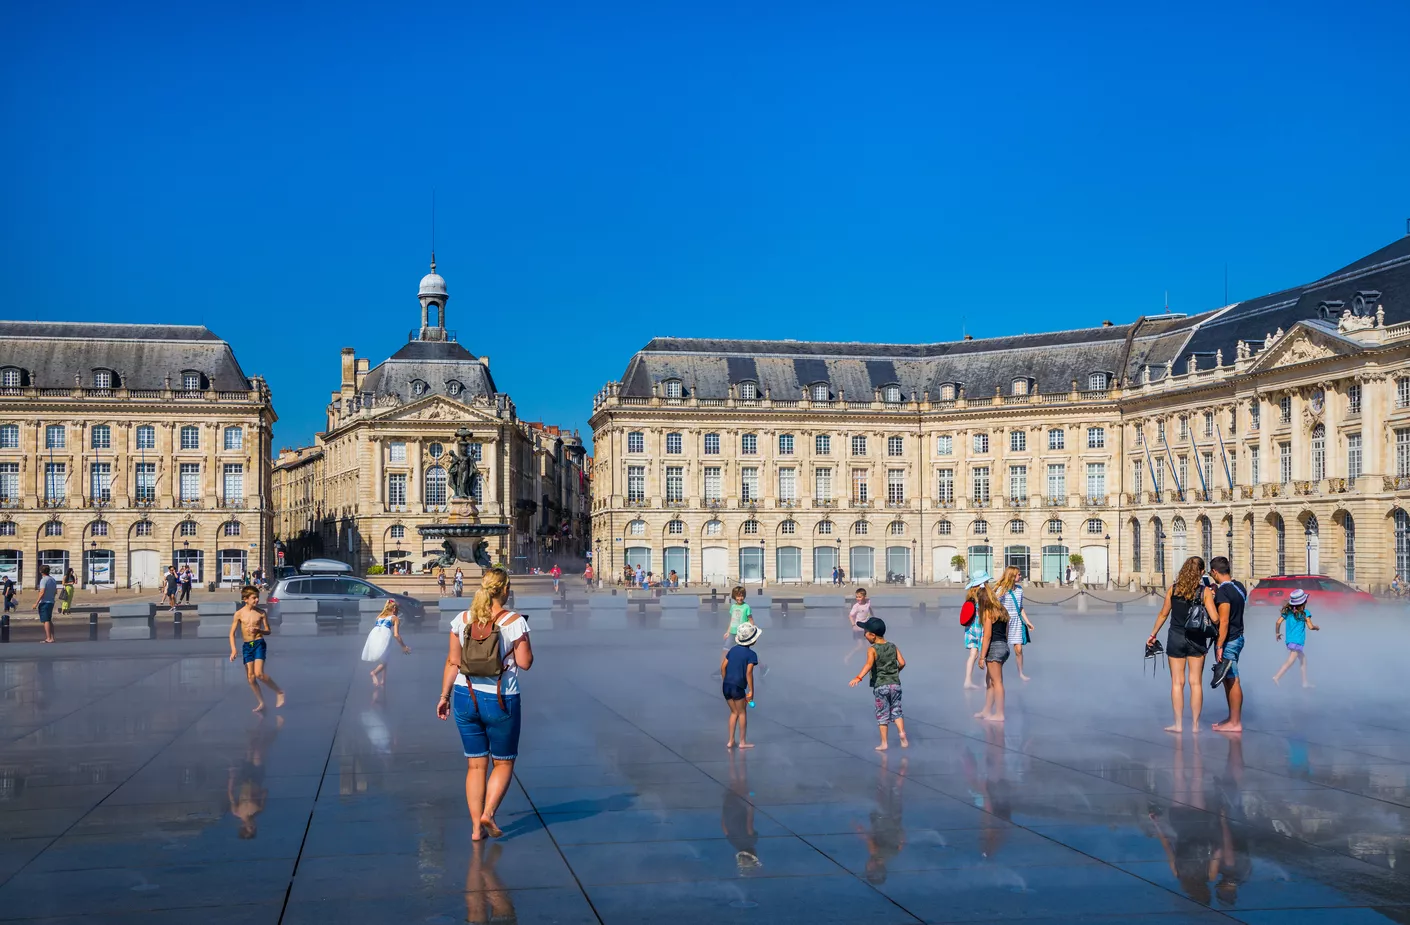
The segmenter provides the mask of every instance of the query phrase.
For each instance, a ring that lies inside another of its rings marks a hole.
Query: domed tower
[[[422,315],[419,339],[423,341],[447,341],[445,306],[448,295],[444,278],[437,273],[435,257],[433,251],[430,266],[430,272],[420,280],[418,296],[422,310]]]

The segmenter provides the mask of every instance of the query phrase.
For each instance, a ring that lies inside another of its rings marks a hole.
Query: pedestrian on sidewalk
[[[898,730],[901,747],[908,748],[909,744],[904,727],[900,675],[906,663],[896,644],[886,641],[886,624],[878,617],[869,617],[861,625],[870,648],[866,663],[859,674],[851,680],[849,686],[855,687],[867,676],[874,695],[875,715],[880,730],[880,744],[875,749],[882,752],[888,749],[888,726],[894,721]]]
[[[164,578],[164,587],[162,601],[163,606],[169,604],[172,613],[176,613],[179,587],[179,577],[175,566],[169,566]]]
[[[558,593],[560,585],[560,581],[562,574],[561,569],[555,561],[549,573],[553,582],[553,590],[555,594]]]
[[[190,596],[194,580],[194,575],[188,563],[183,565],[179,574],[180,598],[180,603],[190,603]]]
[[[65,570],[61,594],[58,605],[58,613],[63,614],[70,613],[76,590],[76,577],[74,571],[71,567]]]
[[[5,613],[17,609],[18,605],[17,584],[8,574],[3,577],[3,609]]]
[[[43,564],[40,568],[40,579],[38,593],[35,602],[35,608],[44,630],[44,643],[51,643],[55,642],[52,622],[55,603],[58,592],[58,583],[50,574],[50,566]]]
[[[444,569],[442,568],[438,570],[437,579],[437,584],[440,597],[444,597],[446,592],[447,582]]]

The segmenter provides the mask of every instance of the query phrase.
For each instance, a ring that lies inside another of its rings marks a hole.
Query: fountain
[[[479,473],[470,452],[471,430],[462,426],[456,432],[458,454],[454,449],[448,451],[446,465],[451,493],[451,522],[417,526],[418,533],[425,539],[440,539],[443,553],[425,565],[429,568],[453,568],[457,562],[471,562],[487,569],[493,565],[489,557],[487,537],[508,535],[508,524],[480,524],[478,507],[473,495],[474,483]]]

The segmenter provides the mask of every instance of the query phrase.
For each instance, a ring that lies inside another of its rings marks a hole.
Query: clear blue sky
[[[438,259],[450,286],[449,321],[526,416],[585,430],[592,395],[653,335],[926,341],[1071,327],[1162,310],[1202,310],[1222,303],[1226,261],[1232,299],[1312,279],[1403,234],[1410,201],[1406,3],[963,4],[794,2],[430,4],[6,3],[0,13],[0,111],[7,139],[0,149],[0,317],[204,323],[231,342],[247,372],[269,378],[280,417],[275,444],[307,443],[319,428],[344,345],[377,362],[397,349],[419,317],[414,289],[428,262],[430,190],[438,190]]]

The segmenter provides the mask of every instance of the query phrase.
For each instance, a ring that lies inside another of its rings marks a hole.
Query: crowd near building
[[[260,377],[246,377],[227,343],[203,326],[0,321],[0,573],[32,588],[44,564],[59,578],[71,568],[81,586],[154,588],[167,565],[190,565],[197,583],[232,583],[267,559],[272,540],[269,487],[272,425],[276,419],[268,387]]]
[[[1374,590],[1410,569],[1410,236],[1313,282],[1189,316],[1167,313],[1071,331],[919,345],[658,338],[650,341],[594,399],[593,537],[601,567],[613,575],[625,564],[710,582],[829,582],[839,566],[849,582],[948,581],[1013,564],[1032,580],[1055,581],[1069,573],[1087,584],[1164,585],[1189,554],[1230,555],[1241,578],[1318,572]]]
[[[490,371],[490,357],[471,353],[446,325],[447,288],[433,261],[419,285],[420,323],[400,350],[374,367],[351,347],[342,349],[340,380],[326,407],[326,429],[311,447],[281,450],[272,472],[281,556],[292,564],[317,555],[346,561],[361,571],[419,572],[441,551],[440,540],[423,540],[415,527],[463,518],[454,502],[450,470],[462,440],[478,471],[471,490],[479,523],[506,525],[508,536],[490,540],[489,557],[516,570],[581,564],[587,549],[589,460],[582,439],[551,425],[521,421],[510,395],[498,389]]]

